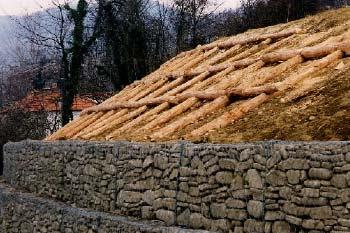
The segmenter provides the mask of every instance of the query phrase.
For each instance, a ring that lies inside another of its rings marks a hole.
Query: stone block
[[[289,159],[282,161],[279,165],[282,170],[308,170],[310,167],[308,160],[302,159],[289,158]]]
[[[346,188],[347,186],[347,179],[346,175],[342,174],[337,174],[333,176],[331,180],[331,185],[332,185],[338,188]]]
[[[154,219],[155,215],[154,211],[153,211],[152,207],[148,206],[143,206],[141,209],[141,215],[142,219],[146,219],[149,220]]]
[[[350,227],[350,219],[341,218],[337,220],[339,221],[338,222],[341,226],[346,227]]]
[[[142,197],[142,193],[129,191],[123,191],[122,189],[118,195],[118,199],[117,197],[118,203],[122,204],[127,203],[137,203],[141,201]]]
[[[261,218],[263,216],[264,212],[264,204],[262,202],[258,201],[250,200],[247,205],[247,209],[250,216],[252,216],[256,218]]]
[[[275,221],[272,226],[272,233],[291,233],[291,229],[289,223],[284,221]]]
[[[263,187],[263,182],[259,173],[256,169],[249,169],[247,173],[247,180],[250,188],[262,189]]]
[[[301,190],[301,194],[303,197],[307,197],[316,198],[320,197],[320,190],[318,189],[308,188],[304,188]]]
[[[177,217],[176,221],[178,225],[183,226],[189,226],[190,217],[191,213],[189,209],[186,209],[186,210],[179,214]]]
[[[215,178],[218,183],[225,184],[231,184],[232,180],[233,180],[233,176],[232,172],[218,172],[215,177]]]
[[[219,166],[221,169],[228,170],[235,170],[236,165],[237,161],[233,159],[220,159],[219,162]]]
[[[168,157],[160,155],[155,155],[154,158],[154,166],[155,168],[159,168],[161,170],[165,170],[169,165],[169,161]]]
[[[230,199],[225,200],[227,201],[225,202],[227,207],[235,209],[242,209],[246,207],[246,202],[241,200],[229,198]]]
[[[295,185],[299,183],[300,181],[301,175],[299,170],[289,170],[289,172],[288,170],[286,174],[288,182],[289,183]]]
[[[189,223],[190,227],[192,227],[194,229],[199,229],[203,227],[204,225],[204,223],[203,218],[204,218],[201,214],[197,213],[192,213],[189,218]]]
[[[284,213],[281,211],[267,211],[265,214],[264,220],[269,221],[284,220],[285,218],[285,213]]]
[[[227,211],[226,206],[225,204],[221,204],[213,203],[210,205],[210,209],[211,215],[215,218],[225,218],[227,215]]]
[[[332,171],[329,170],[324,168],[311,168],[308,173],[309,177],[312,179],[329,180],[332,176]]]
[[[227,217],[230,219],[235,220],[242,221],[246,219],[247,219],[247,211],[242,209],[227,209]]]
[[[332,210],[330,206],[324,206],[320,207],[310,208],[310,217],[313,219],[320,219],[322,220],[327,219],[331,219],[332,217]]]
[[[153,191],[149,190],[148,190],[142,194],[142,200],[149,205],[152,206],[156,197]]]
[[[303,219],[302,218],[294,217],[296,216],[286,215],[285,218],[286,221],[294,225],[299,226],[302,224]]]
[[[325,227],[323,222],[319,220],[307,219],[305,220],[303,220],[302,225],[303,228],[313,230],[323,230],[324,228]]]
[[[165,210],[157,210],[156,213],[156,218],[164,222],[167,226],[171,226],[175,224],[175,213],[173,211]]]
[[[151,156],[147,156],[143,162],[142,166],[144,170],[146,168],[147,168],[153,164],[153,158]]]
[[[266,181],[269,184],[273,186],[282,186],[287,184],[287,180],[286,175],[285,173],[277,170],[272,170],[267,174]]]
[[[231,189],[234,190],[239,190],[243,189],[244,182],[242,176],[240,175],[236,175],[233,179],[231,185]]]
[[[261,221],[257,221],[252,219],[249,219],[244,222],[244,232],[249,233],[264,233],[264,229],[265,223]]]

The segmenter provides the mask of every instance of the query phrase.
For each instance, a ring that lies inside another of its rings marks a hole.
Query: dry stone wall
[[[42,142],[29,141],[5,145],[4,178],[12,186],[81,207],[150,220],[162,220],[166,225],[225,232],[274,232],[330,232],[337,233],[350,231],[350,142],[264,142],[224,145],[180,143],[164,144],[150,144],[119,142]]]
[[[31,233],[35,232],[46,233],[107,233],[111,232],[130,233],[195,233],[200,231],[184,229],[173,227],[165,227],[160,222],[132,221],[124,217],[112,215],[107,213],[86,210],[72,207],[68,205],[37,197],[31,194],[18,192],[0,183],[0,232],[5,233]]]

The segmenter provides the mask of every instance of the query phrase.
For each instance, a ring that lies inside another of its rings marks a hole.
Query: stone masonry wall
[[[0,232],[5,233],[31,233],[35,232],[46,233],[107,233],[111,232],[130,233],[194,233],[199,232],[195,230],[189,230],[172,227],[167,227],[163,226],[158,222],[132,221],[124,217],[112,215],[106,213],[75,208],[64,204],[42,198],[36,197],[32,194],[17,192],[10,188],[0,183]]]
[[[265,142],[225,145],[179,143],[167,144],[148,144],[121,142],[116,143],[108,142],[42,142],[28,141],[6,145],[4,160],[4,178],[12,186],[84,208],[124,215],[151,220],[155,219],[163,221],[168,226],[174,225],[197,229],[227,232],[289,232],[330,232],[337,233],[350,231],[350,142]]]

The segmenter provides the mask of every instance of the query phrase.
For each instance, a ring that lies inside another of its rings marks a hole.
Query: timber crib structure
[[[120,92],[100,105],[85,110],[78,119],[73,121],[57,132],[47,138],[47,140],[78,139],[87,140],[117,140],[158,141],[183,139],[190,140],[195,140],[213,131],[233,123],[244,116],[248,112],[275,98],[280,98],[284,102],[292,101],[297,98],[306,94],[316,88],[320,83],[330,81],[326,73],[341,63],[342,59],[350,55],[350,40],[349,21],[339,26],[315,33],[309,30],[308,25],[303,25],[298,21],[293,23],[255,30],[232,37],[220,39],[214,42],[180,54],[164,64],[160,68],[143,79],[128,86]]]

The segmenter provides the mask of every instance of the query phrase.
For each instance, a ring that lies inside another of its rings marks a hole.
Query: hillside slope
[[[185,139],[193,141],[224,142],[278,139],[283,140],[350,140],[350,9],[341,9],[334,11],[330,11],[285,24],[254,30],[232,37],[224,38],[207,45],[199,46],[193,50],[182,53],[161,66],[159,70],[130,85],[116,95],[100,105],[83,112],[81,117],[47,138],[47,140],[79,139],[88,140],[168,141]]]

